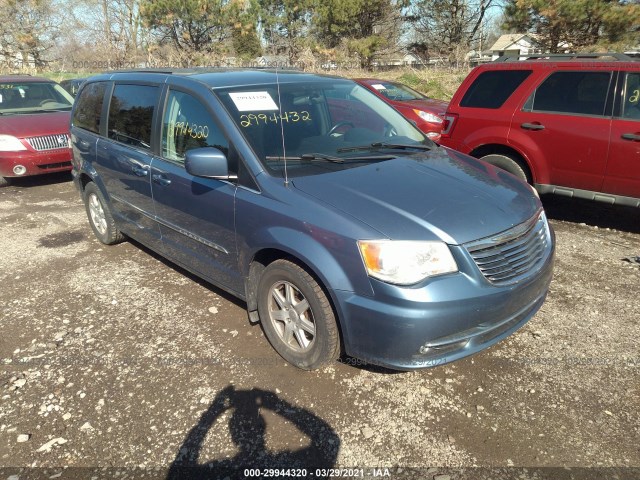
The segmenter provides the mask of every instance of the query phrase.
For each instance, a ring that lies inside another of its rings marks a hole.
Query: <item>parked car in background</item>
[[[406,118],[412,122],[433,141],[439,141],[443,123],[443,115],[447,108],[448,102],[427,97],[420,93],[401,83],[369,78],[361,78],[353,80],[371,91],[398,110]]]
[[[454,151],[437,146],[388,104],[352,80],[292,71],[195,69],[161,73],[152,71],[111,73],[91,78],[81,87],[72,113],[73,178],[83,198],[91,227],[101,243],[110,244],[132,237],[195,274],[246,301],[250,321],[259,322],[275,350],[291,364],[312,370],[337,358],[343,351],[360,360],[399,369],[417,369],[450,362],[487,348],[522,327],[542,306],[551,280],[555,240],[533,188],[512,175]]]
[[[577,55],[538,55],[522,59],[506,57],[502,60],[476,67],[463,82],[452,99],[446,114],[441,143],[504,169],[535,186],[540,193],[551,193],[600,201],[608,203],[640,207],[640,62],[623,54],[581,54]]]
[[[87,78],[76,78],[74,79],[69,79],[61,81],[60,84],[62,87],[74,97],[75,97],[79,89],[82,84]]]
[[[71,170],[71,152],[69,144],[69,129],[70,115],[73,99],[60,85],[48,79],[28,76],[2,76],[0,80],[0,186],[8,184],[11,178]]]

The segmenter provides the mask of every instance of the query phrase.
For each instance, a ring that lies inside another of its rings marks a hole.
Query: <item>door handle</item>
[[[621,138],[625,140],[636,141],[640,141],[640,134],[626,133],[621,135]]]
[[[528,130],[544,130],[545,126],[538,123],[523,123],[522,125],[521,123],[521,128]]]
[[[132,167],[132,172],[137,176],[138,176],[142,177],[147,175],[148,173],[148,168],[145,166],[139,166],[135,165],[133,166]]]
[[[152,181],[157,184],[163,186],[167,186],[171,184],[171,180],[161,174],[155,174],[153,175],[152,176]]]

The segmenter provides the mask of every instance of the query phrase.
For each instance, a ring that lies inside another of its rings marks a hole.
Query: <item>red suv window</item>
[[[592,115],[605,115],[605,109],[612,73],[610,72],[561,71],[551,74],[536,90],[524,106],[524,111],[534,111]]]
[[[466,92],[460,103],[460,107],[470,107],[496,109],[500,108],[503,104],[531,73],[531,70],[511,70],[507,71],[487,71],[480,74]]]

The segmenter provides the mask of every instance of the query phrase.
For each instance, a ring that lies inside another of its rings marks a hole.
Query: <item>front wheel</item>
[[[277,260],[266,267],[259,281],[258,290],[258,311],[265,334],[273,347],[288,362],[302,369],[309,370],[316,369],[338,358],[340,349],[339,335],[334,312],[326,295],[322,288],[308,272],[293,262],[286,260]]]
[[[92,230],[100,242],[109,245],[115,244],[121,242],[124,238],[123,234],[117,228],[109,206],[99,188],[92,181],[86,185],[84,192],[84,200],[87,214]]]

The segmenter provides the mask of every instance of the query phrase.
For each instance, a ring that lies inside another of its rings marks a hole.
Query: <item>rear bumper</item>
[[[0,176],[5,177],[19,177],[65,171],[71,170],[71,150],[67,148],[63,149],[39,152],[28,151],[10,152],[0,152]],[[22,174],[18,174],[13,170],[18,166],[22,166],[27,170]]]
[[[541,307],[546,297],[552,277],[554,254],[553,249],[541,269],[531,278],[509,287],[497,287],[489,283],[479,272],[469,274],[472,265],[462,265],[459,273],[434,279],[427,285],[415,288],[403,288],[372,280],[375,293],[373,297],[360,296],[350,292],[334,292],[342,316],[346,353],[365,362],[401,370],[410,370],[435,366],[448,363],[473,354],[487,348],[513,333],[529,321]]]

